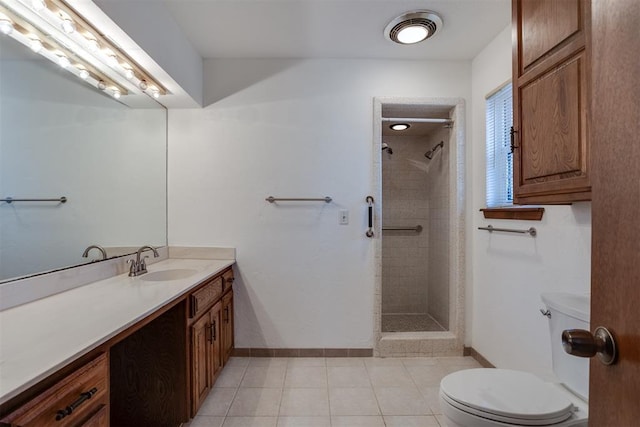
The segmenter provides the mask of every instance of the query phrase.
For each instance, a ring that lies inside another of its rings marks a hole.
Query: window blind
[[[513,124],[512,101],[512,85],[509,83],[486,99],[486,163],[487,167],[486,174],[486,201],[487,207],[494,207],[509,206],[513,204],[513,162],[510,144],[510,130]]]

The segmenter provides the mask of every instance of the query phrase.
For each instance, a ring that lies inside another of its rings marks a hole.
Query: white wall
[[[348,60],[211,60],[205,62],[205,103],[210,105],[202,110],[169,110],[169,241],[171,245],[233,246],[237,248],[236,314],[236,347],[301,348],[369,348],[373,347],[374,243],[363,235],[366,229],[366,196],[372,192],[373,168],[373,96],[470,98],[470,62]],[[333,197],[334,203],[292,203],[270,204],[263,199],[270,195],[284,197]],[[338,225],[339,209],[349,209],[350,224]]]
[[[511,30],[507,28],[472,61],[472,139],[469,152],[471,159],[469,208],[467,212],[469,224],[467,246],[472,252],[471,270],[468,279],[474,284],[467,294],[467,337],[467,343],[498,367],[530,370],[544,376],[550,374],[551,364],[548,322],[538,311],[542,306],[539,295],[544,292],[562,291],[569,292],[588,292],[590,288],[590,268],[591,214],[590,203],[578,203],[568,206],[546,206],[542,222],[502,220],[485,220],[478,210],[485,206],[485,96],[511,77]],[[525,235],[490,233],[476,229],[489,224],[499,227],[516,228],[537,227],[538,235],[535,239]]]

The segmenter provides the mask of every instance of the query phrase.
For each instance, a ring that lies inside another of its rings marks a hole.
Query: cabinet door
[[[520,88],[518,99],[520,112],[517,139],[518,149],[514,151],[514,189],[519,203],[527,202],[531,203],[531,198],[538,196],[539,201],[553,201],[552,195],[570,194],[590,191],[588,173],[587,114],[586,104],[588,103],[585,53],[582,51],[575,56]],[[565,201],[580,200],[582,195],[566,196]]]
[[[212,377],[212,384],[219,374],[223,366],[222,342],[223,340],[222,333],[222,303],[218,301],[211,310],[210,314],[212,333],[211,347]]]
[[[232,352],[234,345],[234,327],[233,296],[233,292],[232,290],[223,296],[222,303],[222,327],[223,331],[222,335],[223,339],[222,341],[223,349],[223,363],[226,364]]]
[[[551,203],[563,203],[591,199],[589,174],[589,134],[588,129],[590,94],[590,59],[586,35],[589,31],[590,7],[586,0],[513,0],[513,24],[515,28],[513,75],[514,79],[514,202],[518,204]]]
[[[191,345],[191,374],[192,416],[194,416],[207,395],[211,387],[212,368],[211,363],[211,346],[210,342],[211,332],[210,317],[208,313],[204,315],[190,327]]]
[[[518,44],[520,60],[518,76],[522,74],[530,67],[567,43],[582,31],[584,22],[582,18],[580,0],[517,0],[514,5],[515,16],[518,32],[519,43]]]

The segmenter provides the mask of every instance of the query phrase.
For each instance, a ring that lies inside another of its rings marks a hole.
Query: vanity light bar
[[[109,93],[117,99],[122,95],[143,93],[154,98],[169,92],[121,50],[104,36],[100,32],[62,0],[0,0],[0,21],[3,14],[13,25],[14,30],[6,34],[52,61],[59,63],[80,78],[86,80],[95,87]],[[32,41],[38,39],[42,47]],[[70,61],[68,65],[64,57]]]
[[[63,46],[56,43],[51,37],[46,35],[7,9],[0,5],[0,19],[6,19],[11,22],[13,29],[8,35],[20,43],[54,63],[60,65],[60,58],[65,57],[69,62],[68,66],[63,67],[68,71],[89,84],[101,90],[117,90],[122,94],[127,94],[128,91],[90,65],[77,58],[74,53]],[[33,47],[34,40],[38,40],[41,46],[37,52]]]
[[[77,35],[82,38],[84,43],[95,46],[95,42],[102,48],[97,51],[105,55],[108,63],[121,75],[127,80],[134,82],[139,89],[147,92],[148,95],[154,96],[154,92],[164,95],[168,94],[167,89],[156,80],[121,49],[110,40],[101,32],[85,19],[63,0],[43,0],[51,10],[57,10],[61,13],[65,14],[73,20],[77,29]],[[116,59],[115,64],[110,62],[114,56]],[[141,85],[142,81],[146,84]],[[145,89],[141,89],[144,85]]]

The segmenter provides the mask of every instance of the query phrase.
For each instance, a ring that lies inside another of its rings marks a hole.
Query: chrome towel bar
[[[272,196],[270,196],[264,199],[270,203],[273,203],[277,201],[324,201],[325,203],[329,203],[333,200],[332,199],[331,197],[327,196],[323,198],[276,198]]]
[[[519,229],[496,228],[491,225],[486,226],[488,227],[478,227],[479,230],[485,230],[491,232],[497,231],[500,232],[516,233],[523,234],[528,234],[533,237],[536,237],[537,233],[537,231],[534,227],[530,227],[530,228],[525,230]]]
[[[37,199],[17,198],[7,197],[3,199],[0,199],[0,202],[12,203],[15,202],[54,202],[65,203],[67,202],[67,198],[63,196],[64,197],[56,198],[47,198]]]
[[[383,231],[413,231],[419,233],[424,229],[421,225],[417,225],[414,227],[409,227],[389,226],[386,227],[384,225],[382,228]]]

